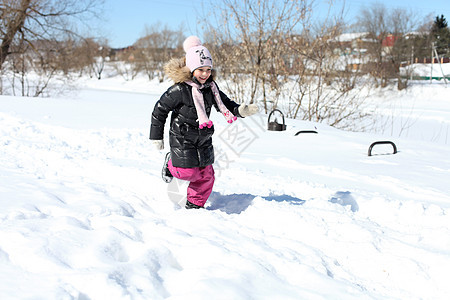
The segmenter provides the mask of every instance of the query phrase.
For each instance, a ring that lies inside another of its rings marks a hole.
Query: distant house
[[[360,33],[344,33],[334,38],[327,41],[333,45],[337,54],[347,55],[364,52],[369,47],[367,46],[375,41],[369,37],[369,32],[362,32]]]
[[[112,48],[111,51],[110,56],[114,58],[115,60],[119,58],[129,60],[127,61],[131,61],[134,60],[134,56],[133,52],[135,51],[135,47],[133,46],[127,46],[129,47],[119,48]]]
[[[344,33],[332,39],[327,41],[332,45],[334,54],[341,56],[344,60],[346,65],[345,69],[353,71],[361,70],[361,66],[366,62],[367,58],[366,54],[369,47],[370,49],[370,45],[376,42],[374,39],[370,38],[368,32],[362,32],[358,33]]]
[[[396,41],[398,40],[398,37],[393,35],[394,34],[388,34],[382,41],[382,55],[386,56],[387,55],[391,54]]]

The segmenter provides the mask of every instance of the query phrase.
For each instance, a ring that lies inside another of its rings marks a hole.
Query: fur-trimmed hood
[[[179,83],[193,79],[191,73],[189,69],[186,65],[184,56],[181,58],[173,58],[164,66],[164,70],[167,76],[175,83]]]
[[[179,83],[187,81],[192,80],[192,74],[189,69],[186,65],[186,61],[185,57],[181,57],[183,58],[172,58],[164,67],[165,74],[175,83]],[[213,68],[211,76],[213,80],[213,77],[214,79],[216,73]]]

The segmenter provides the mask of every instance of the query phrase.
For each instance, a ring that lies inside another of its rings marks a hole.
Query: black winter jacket
[[[199,129],[198,118],[192,96],[192,87],[182,82],[173,85],[164,93],[156,104],[152,114],[150,136],[150,140],[162,140],[164,136],[164,126],[169,113],[172,112],[170,123],[169,140],[172,162],[175,167],[191,168],[196,167],[204,167],[214,163],[214,151],[212,143],[212,136],[214,132],[214,127]],[[211,88],[207,87],[202,90],[206,112],[209,118],[213,106],[218,110]],[[225,106],[236,116],[240,117],[238,110],[239,105],[228,98],[224,93],[220,91],[220,97]]]

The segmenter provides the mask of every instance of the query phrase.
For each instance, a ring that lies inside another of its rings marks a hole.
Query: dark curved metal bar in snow
[[[314,130],[302,130],[298,131],[295,135],[296,136],[302,133],[313,133],[317,134],[318,132]]]
[[[372,150],[375,145],[384,144],[388,144],[392,145],[393,149],[393,154],[396,154],[397,152],[397,148],[395,144],[391,141],[379,141],[372,143],[369,148],[368,152],[368,156],[372,156]]]

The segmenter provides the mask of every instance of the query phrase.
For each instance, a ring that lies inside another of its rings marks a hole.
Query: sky
[[[186,36],[194,34],[201,36],[202,28],[202,22],[201,17],[206,15],[204,3],[210,0],[192,0],[188,1],[182,0],[105,0],[104,9],[101,22],[96,28],[100,34],[107,37],[110,45],[115,48],[124,47],[131,45],[144,35],[146,26],[152,26],[159,23],[163,26],[166,25],[173,29],[178,29],[181,25]],[[334,5],[341,8],[344,3],[346,16],[349,21],[361,10],[361,8],[376,2],[382,3],[388,8],[401,8],[413,11],[424,17],[428,15],[436,16],[442,14],[450,21],[450,8],[448,4],[448,0],[433,0],[429,1],[417,0],[386,0],[382,1],[368,0],[333,0]],[[317,11],[325,11],[328,5],[331,0],[315,0]]]

